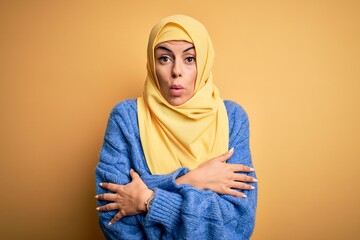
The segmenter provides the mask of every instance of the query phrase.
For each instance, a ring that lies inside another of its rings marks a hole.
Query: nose
[[[172,76],[173,78],[177,78],[182,76],[182,69],[181,62],[179,60],[175,60],[173,65],[172,72]]]

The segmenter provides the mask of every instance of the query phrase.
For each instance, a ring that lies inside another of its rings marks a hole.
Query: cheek
[[[192,69],[190,75],[191,76],[190,79],[190,84],[192,85],[193,89],[194,92],[195,90],[196,81],[197,75],[197,71],[196,67]]]
[[[163,69],[160,67],[156,67],[156,76],[158,80],[160,85],[162,85],[165,81],[165,76],[164,69]]]
[[[156,76],[159,84],[160,92],[163,96],[166,96],[167,82],[166,73],[163,68],[156,68]]]

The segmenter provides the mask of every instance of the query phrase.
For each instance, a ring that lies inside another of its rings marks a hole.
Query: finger
[[[111,225],[115,223],[120,220],[123,216],[121,212],[119,211],[108,224],[109,225]]]
[[[226,192],[226,194],[231,195],[236,197],[240,197],[245,198],[247,197],[244,193],[237,191],[233,189],[228,189]]]
[[[221,162],[225,162],[227,160],[232,156],[234,152],[234,148],[231,148],[229,151],[217,157],[216,159]]]
[[[230,168],[231,166],[232,171],[237,172],[252,172],[255,170],[251,167],[249,167],[242,164],[229,164]]]
[[[240,190],[251,190],[255,189],[255,187],[249,184],[246,184],[242,182],[233,182],[231,188],[234,188]]]
[[[117,195],[115,194],[110,193],[106,193],[104,194],[100,194],[95,196],[95,198],[99,200],[110,201],[115,201],[117,197]]]
[[[115,184],[111,183],[107,183],[106,182],[102,183],[99,183],[99,185],[103,188],[104,188],[113,192],[117,192],[117,191],[122,185]]]
[[[253,177],[243,174],[235,173],[234,175],[234,179],[235,181],[248,182],[257,182],[257,179]]]
[[[130,169],[130,175],[133,181],[135,178],[139,178],[140,177],[138,173],[137,173],[132,169]]]
[[[101,206],[100,206],[95,209],[101,212],[106,211],[110,211],[118,209],[118,207],[116,203],[111,203]]]

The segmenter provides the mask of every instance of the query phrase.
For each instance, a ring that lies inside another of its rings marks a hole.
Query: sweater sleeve
[[[128,173],[132,164],[128,160],[128,152],[126,146],[124,133],[119,130],[119,126],[115,120],[116,116],[112,113],[109,118],[102,148],[100,154],[99,162],[96,168],[96,193],[99,194],[110,192],[100,187],[98,183],[107,182],[119,184],[127,184],[130,180]],[[99,223],[104,235],[108,239],[128,239],[129,236],[134,236],[134,239],[142,239],[142,231],[135,216],[126,217],[112,226],[107,225],[117,212],[118,211],[109,211],[107,212],[99,212]],[[99,206],[105,205],[109,202],[103,201],[98,201]]]
[[[179,185],[174,189],[171,192],[163,189],[155,189],[155,196],[150,206],[150,210],[145,219],[145,225],[147,229],[151,229],[152,223],[161,224],[166,230],[166,232],[174,234],[174,238],[179,239],[194,239],[194,236],[202,236],[202,239],[249,239],[252,234],[254,228],[257,199],[257,183],[253,183],[255,190],[247,190],[243,191],[247,196],[247,198],[241,198],[228,195],[220,195],[208,190],[199,190],[189,185]],[[227,164],[239,163],[253,167],[249,147],[249,129],[248,118],[244,110],[237,104],[230,102],[228,104],[229,112],[230,142],[230,147],[235,147],[235,152]],[[247,174],[256,177],[254,172]]]
[[[99,158],[99,162],[96,168],[96,194],[101,194],[109,192],[98,185],[102,182],[108,182],[118,184],[126,184],[130,182],[129,172],[131,167],[138,172],[144,181],[150,189],[158,188],[161,189],[173,189],[175,184],[175,179],[180,176],[186,173],[188,170],[184,168],[179,169],[170,174],[164,175],[149,175],[147,166],[144,161],[141,161],[142,154],[141,145],[137,138],[137,128],[136,109],[133,101],[124,101],[116,106],[111,113],[108,121],[103,144]],[[108,239],[144,239],[144,231],[141,222],[143,213],[135,216],[124,217],[114,225],[109,226],[108,223],[118,211],[109,211],[107,212],[99,212],[99,224],[107,240]],[[103,201],[98,201],[99,207],[109,202]]]
[[[141,145],[136,135],[137,131],[136,126],[137,120],[127,114],[119,114],[123,112],[132,112],[128,105],[122,103],[122,106],[113,111],[109,119],[103,145],[101,150],[99,163],[96,169],[97,195],[107,191],[98,186],[99,182],[110,182],[118,184],[126,184],[130,182],[129,171],[131,167],[139,173],[141,177],[149,188],[155,191],[155,196],[151,203],[150,210],[146,215],[140,214],[123,218],[115,224],[108,226],[109,222],[117,212],[113,211],[99,213],[99,222],[106,239],[194,239],[194,236],[202,236],[202,239],[249,239],[252,233],[254,225],[256,204],[256,190],[244,191],[248,198],[238,198],[227,195],[220,195],[208,190],[199,190],[189,185],[177,185],[175,180],[189,171],[185,168],[181,168],[168,175],[150,175],[142,153]],[[248,120],[245,112],[236,104],[227,104],[230,133],[230,147],[235,147],[235,152],[227,164],[237,163],[252,166],[249,147]],[[99,205],[103,205],[108,202],[99,201]],[[248,174],[254,176],[254,173]]]

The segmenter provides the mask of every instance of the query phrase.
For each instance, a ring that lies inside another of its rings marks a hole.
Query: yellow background
[[[237,101],[245,108],[250,118],[252,155],[259,179],[259,198],[255,232],[252,239],[360,239],[360,126],[360,1],[331,0],[327,1],[205,1],[158,1],[106,1],[12,1],[0,0],[0,156],[1,204],[0,239],[103,239],[97,223],[96,203],[94,197],[94,174],[109,112],[116,103],[122,99],[141,95],[145,78],[145,58],[147,38],[151,27],[163,17],[177,13],[187,14],[203,22],[212,37],[216,52],[214,79],[224,98]]]

